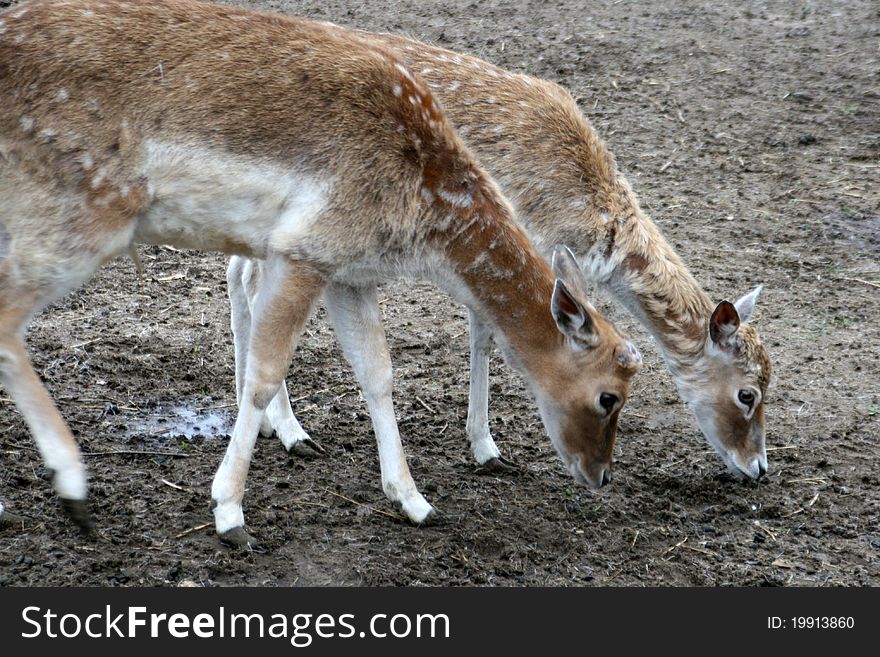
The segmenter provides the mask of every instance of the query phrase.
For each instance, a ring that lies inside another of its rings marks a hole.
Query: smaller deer
[[[376,283],[406,273],[438,282],[494,330],[508,361],[526,375],[552,443],[576,480],[597,487],[608,481],[618,417],[641,359],[630,343],[587,302],[582,275],[567,249],[557,248],[552,271],[515,222],[510,206],[450,126],[427,87],[389,52],[322,24],[186,0],[128,1],[32,0],[0,16],[0,176],[0,379],[25,419],[48,467],[54,471],[56,490],[78,523],[87,524],[85,471],[76,443],[29,362],[22,339],[23,326],[37,310],[87,280],[100,264],[138,243],[163,243],[262,259],[260,288],[248,305],[247,334],[239,344],[239,411],[229,446],[211,487],[217,534],[229,542],[252,547],[242,511],[245,482],[257,433],[286,374],[302,327],[323,292],[343,347],[370,404],[377,436],[383,490],[415,524],[434,513],[409,473],[391,406],[391,369],[375,293]]]

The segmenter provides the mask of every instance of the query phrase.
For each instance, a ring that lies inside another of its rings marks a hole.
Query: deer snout
[[[739,471],[734,473],[756,481],[761,479],[768,471],[768,466],[766,457],[763,453],[746,460],[734,457],[733,461],[737,471]]]
[[[612,481],[612,465],[610,462],[604,463],[598,463],[588,467],[581,467],[580,459],[576,459],[570,466],[570,470],[576,481],[581,484],[585,485],[594,490],[598,489]]]

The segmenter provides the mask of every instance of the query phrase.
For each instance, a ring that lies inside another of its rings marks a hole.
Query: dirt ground
[[[878,52],[880,13],[872,0],[821,2],[659,0],[645,3],[504,0],[497,2],[286,1],[238,2],[369,29],[405,33],[562,83],[575,93],[653,217],[714,299],[737,296],[764,282],[756,323],[776,367],[767,405],[769,475],[758,484],[734,481],[701,437],[648,336],[626,315],[603,301],[602,305],[640,345],[646,362],[621,421],[614,481],[598,494],[576,486],[555,455],[520,377],[493,358],[490,411],[493,434],[521,471],[507,475],[479,473],[465,439],[468,359],[465,311],[429,286],[398,283],[383,288],[383,308],[395,365],[397,411],[414,478],[443,516],[435,526],[416,528],[404,523],[381,492],[375,445],[366,407],[321,311],[310,323],[288,379],[299,418],[328,454],[313,461],[289,460],[277,440],[259,439],[245,502],[249,524],[262,542],[262,552],[245,553],[220,546],[208,510],[210,483],[227,443],[234,410],[233,357],[222,256],[142,248],[147,280],[140,286],[130,260],[113,261],[88,286],[37,317],[27,335],[34,362],[86,452],[97,532],[86,539],[65,519],[21,418],[6,398],[0,398],[0,492],[11,509],[27,517],[26,530],[0,530],[0,584],[11,585],[880,585],[879,437],[880,433],[880,106]]]

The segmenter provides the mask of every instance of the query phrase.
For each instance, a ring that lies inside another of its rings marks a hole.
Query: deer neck
[[[713,308],[711,300],[653,223],[636,207],[634,213],[621,215],[622,219],[612,220],[616,225],[616,238],[611,240],[615,247],[605,257],[609,276],[599,282],[645,326],[659,344],[671,371],[676,378],[686,375],[696,364],[704,350],[710,316]],[[596,268],[595,262],[585,263],[585,269]],[[609,248],[606,239],[603,248]]]
[[[435,228],[429,238],[429,243],[442,254],[458,284],[464,286],[467,303],[483,320],[496,329],[496,339],[512,366],[533,374],[546,353],[561,346],[563,340],[550,312],[550,302],[555,278],[547,262],[536,251],[512,217],[512,211],[491,182],[484,179],[480,185],[474,185],[467,194],[456,197],[436,191],[426,191],[432,197],[435,215],[431,220]]]

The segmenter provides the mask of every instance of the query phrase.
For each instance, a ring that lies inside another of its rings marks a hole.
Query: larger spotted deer
[[[551,268],[532,247],[503,196],[447,122],[428,88],[387,50],[322,24],[184,0],[136,2],[30,0],[0,15],[0,315],[0,380],[21,412],[54,479],[56,490],[77,522],[88,523],[86,474],[77,445],[26,356],[22,329],[35,312],[87,280],[102,263],[138,243],[161,243],[261,258],[262,283],[249,310],[248,338],[241,349],[240,407],[229,446],[212,484],[212,500],[218,535],[236,544],[253,545],[242,510],[245,481],[258,429],[287,372],[299,335],[316,300],[325,290],[340,340],[374,409],[383,490],[417,524],[434,513],[410,475],[393,418],[390,364],[374,290],[377,283],[405,272],[439,282],[495,332],[510,363],[523,372],[534,393],[547,431],[568,470],[577,480],[597,487],[608,480],[618,416],[641,358],[632,346],[584,297],[584,280],[571,254],[560,246]]]
[[[587,277],[604,288],[646,327],[658,344],[679,391],[695,417],[701,431],[734,476],[758,479],[767,471],[763,403],[772,370],[756,330],[748,324],[761,286],[734,302],[713,303],[649,217],[641,210],[636,196],[616,165],[614,158],[582,113],[569,93],[554,83],[506,71],[479,59],[445,50],[405,37],[356,31],[364,40],[390,49],[426,81],[459,133],[493,175],[538,249],[547,254],[555,243],[568,243],[580,257],[580,264]],[[473,454],[479,463],[499,464],[504,462],[490,434],[488,420],[488,352],[491,334],[477,315],[471,313],[471,386],[467,431]],[[288,450],[305,453],[319,449],[295,419],[284,389],[270,407],[263,433],[277,432]],[[246,315],[246,295],[255,293],[259,266],[233,260],[229,272],[232,306],[238,317]]]

